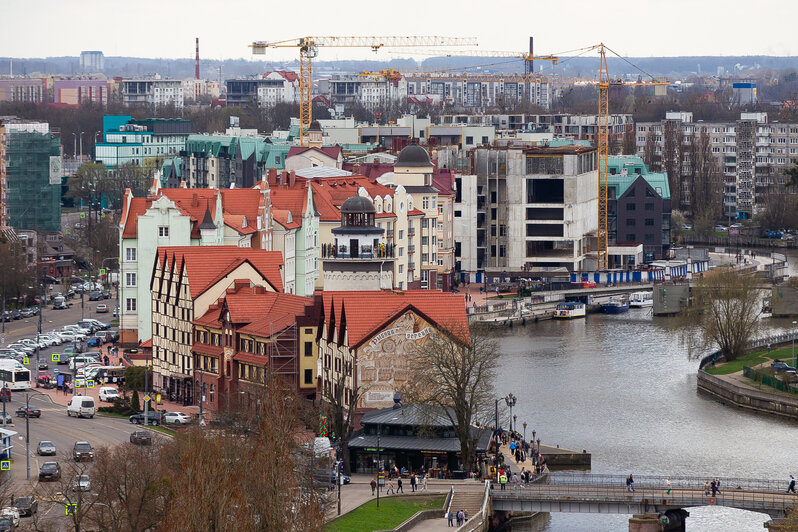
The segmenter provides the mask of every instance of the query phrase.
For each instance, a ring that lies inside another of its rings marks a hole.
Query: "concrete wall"
[[[697,387],[699,391],[712,395],[724,404],[728,403],[741,408],[767,414],[798,420],[798,399],[739,386],[713,375],[708,374],[700,370],[697,375]]]

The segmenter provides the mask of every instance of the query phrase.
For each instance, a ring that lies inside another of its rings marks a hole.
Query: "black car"
[[[13,320],[18,320],[22,318],[22,315],[20,311],[16,309],[15,309],[11,311],[11,316]]]
[[[18,511],[20,516],[32,516],[37,513],[38,509],[38,501],[35,496],[24,496],[20,497],[15,497],[13,505]]]
[[[790,366],[784,362],[779,360],[775,360],[777,361],[772,362],[771,367],[774,371],[782,371],[786,372],[795,373],[796,369],[794,367]]]
[[[39,481],[51,480],[53,481],[61,479],[61,469],[58,462],[46,462],[40,467],[39,477]]]
[[[73,450],[73,457],[76,462],[81,461],[93,461],[94,457],[94,451],[89,442],[83,441],[79,441],[75,443]]]
[[[41,410],[34,408],[27,408],[24,406],[20,406],[16,411],[16,417],[32,417],[41,418]]]
[[[152,445],[152,438],[149,432],[145,430],[137,430],[130,434],[130,443],[140,445]]]
[[[97,291],[92,291],[89,295],[89,301],[99,301],[101,298],[101,292]]]
[[[112,296],[110,291],[105,289],[104,289],[100,291],[101,295],[101,299],[110,299]]]
[[[33,310],[29,308],[26,308],[19,311],[22,318],[29,318],[33,316],[34,315]]]
[[[163,423],[163,415],[159,412],[149,411],[147,415],[148,423],[146,424],[153,425],[158,425]],[[145,416],[143,412],[142,413],[131,415],[129,418],[130,423],[135,424],[145,424]]]

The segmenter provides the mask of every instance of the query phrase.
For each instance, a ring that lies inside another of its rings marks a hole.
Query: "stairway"
[[[466,510],[469,519],[475,516],[482,508],[484,492],[483,490],[459,490],[455,489],[450,507],[450,510],[455,514],[460,510]]]

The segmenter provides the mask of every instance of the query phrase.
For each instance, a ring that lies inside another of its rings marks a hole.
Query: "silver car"
[[[53,442],[49,441],[40,441],[37,448],[37,454],[43,456],[56,456],[56,448]]]
[[[91,487],[91,483],[88,474],[79,474],[74,477],[72,484],[72,490],[85,492],[90,491]]]

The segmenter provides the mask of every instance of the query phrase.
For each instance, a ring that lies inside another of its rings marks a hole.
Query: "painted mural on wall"
[[[427,322],[413,312],[409,310],[397,319],[358,350],[358,382],[368,388],[361,402],[360,408],[385,408],[393,406],[393,394],[408,381],[411,375],[410,360],[412,352],[425,344],[433,330]]]

